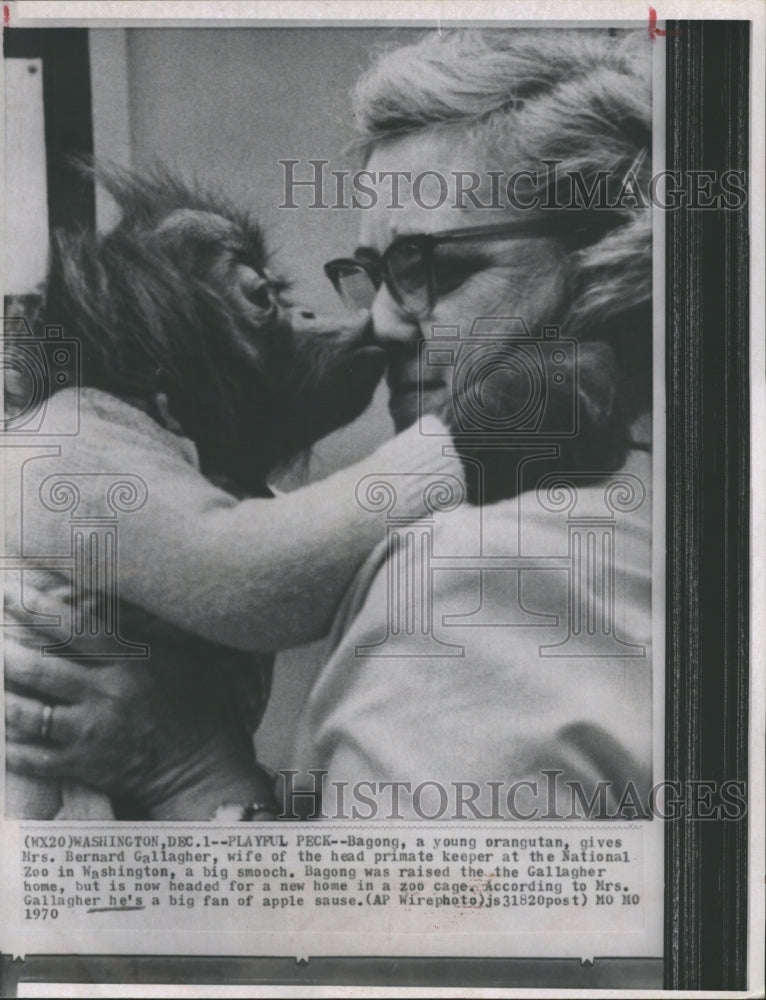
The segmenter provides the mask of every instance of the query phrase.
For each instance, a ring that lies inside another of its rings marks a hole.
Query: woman
[[[605,596],[590,577],[579,597],[598,617],[600,629],[569,629],[583,641],[574,653],[561,652],[560,622],[572,625],[573,603],[565,565],[551,562],[510,572],[497,587],[485,563],[469,572],[436,573],[433,579],[433,622],[454,626],[445,636],[462,655],[423,658],[417,645],[399,647],[393,660],[365,654],[387,638],[387,575],[393,564],[393,550],[379,549],[360,572],[333,629],[335,650],[316,680],[300,728],[298,758],[306,768],[326,768],[331,780],[439,781],[465,776],[483,785],[476,804],[486,812],[486,784],[499,778],[525,783],[552,769],[590,789],[603,780],[646,787],[651,756],[649,644],[650,634],[651,221],[648,209],[651,126],[648,50],[642,39],[595,30],[447,32],[382,56],[358,85],[355,112],[368,172],[408,172],[411,179],[433,171],[446,180],[447,198],[426,198],[404,179],[399,208],[383,202],[363,214],[360,246],[352,257],[328,264],[328,275],[354,306],[369,305],[377,341],[387,348],[391,414],[400,431],[416,419],[419,405],[448,418],[457,432],[476,398],[497,419],[523,411],[525,388],[512,359],[481,387],[451,383],[444,363],[423,375],[420,346],[438,330],[459,331],[462,339],[481,318],[487,358],[513,339],[508,317],[531,333],[554,326],[577,349],[563,354],[561,380],[546,383],[548,436],[529,435],[534,461],[521,460],[516,446],[498,451],[475,437],[459,442],[481,521],[481,557],[524,556],[558,560],[571,525],[543,515],[546,475],[574,476],[585,518],[602,516],[600,487],[617,471],[635,488],[637,504],[624,531],[617,522],[615,620],[606,621]],[[476,507],[435,518],[433,552],[475,560]],[[16,765],[40,772],[93,769],[98,750],[70,743],[43,762],[30,751]],[[87,705],[99,719],[111,694],[68,665],[75,713]],[[123,668],[115,668],[128,718],[137,686]],[[196,797],[197,815],[213,815],[216,795]],[[466,173],[478,175],[473,198],[461,197]],[[194,796],[198,783],[180,780],[175,797]],[[111,787],[113,773],[89,773],[91,782]],[[576,433],[566,419],[573,392],[578,416]],[[404,792],[404,812],[420,815],[412,794]],[[126,758],[137,755],[128,733],[123,735]],[[524,183],[497,187],[498,174]],[[182,753],[166,771],[183,773]],[[514,800],[500,814],[519,817]],[[609,634],[620,648],[599,646]]]

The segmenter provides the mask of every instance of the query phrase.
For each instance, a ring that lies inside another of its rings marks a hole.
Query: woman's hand
[[[155,819],[208,819],[223,802],[246,804],[271,800],[271,782],[255,761],[251,739],[223,708],[217,696],[214,664],[195,663],[188,652],[153,643],[149,659],[116,660],[102,667],[43,655],[40,647],[60,639],[60,631],[53,635],[21,628],[14,637],[6,630],[5,649],[7,766],[13,772],[45,778],[74,779],[132,803]],[[43,708],[52,705],[52,714]]]

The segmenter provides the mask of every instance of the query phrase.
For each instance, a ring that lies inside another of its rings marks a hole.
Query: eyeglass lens
[[[377,291],[377,287],[373,279],[361,263],[356,266],[352,264],[339,268],[336,272],[335,277],[336,288],[344,302],[354,310],[368,310],[372,307]]]
[[[421,313],[427,311],[430,306],[430,282],[427,262],[424,248],[418,243],[400,242],[392,245],[383,257],[390,290],[395,299],[410,312]]]
[[[386,285],[393,298],[408,311],[419,313],[426,312],[430,307],[430,284],[427,262],[420,244],[403,242],[394,244],[384,255],[382,271]],[[373,269],[372,262],[361,260],[354,261],[333,262],[332,276],[336,289],[348,307],[354,309],[370,309],[380,286],[379,271]]]

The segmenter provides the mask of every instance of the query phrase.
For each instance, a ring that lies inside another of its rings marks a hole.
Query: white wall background
[[[48,218],[42,70],[42,59],[5,59],[4,69],[5,143],[4,197],[4,255],[3,292],[7,295],[19,295],[33,292],[46,276],[48,236]]]

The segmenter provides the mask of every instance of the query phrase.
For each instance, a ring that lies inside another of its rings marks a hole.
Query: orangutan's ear
[[[161,392],[155,394],[152,401],[154,414],[163,428],[171,432],[179,435],[183,435],[183,429],[181,425],[171,412],[167,393]]]

